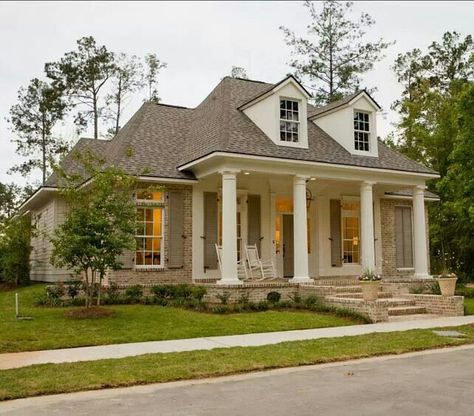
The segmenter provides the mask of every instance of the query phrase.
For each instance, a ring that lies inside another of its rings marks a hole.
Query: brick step
[[[348,285],[346,286],[334,286],[333,288],[333,292],[336,293],[360,293],[362,292],[362,288],[358,285]]]
[[[381,299],[379,298],[381,302],[388,305],[390,309],[391,308],[396,307],[401,307],[416,306],[416,304],[415,300],[411,299],[399,298],[391,298]]]
[[[351,279],[339,280],[326,280],[328,279],[322,280],[314,280],[314,284],[320,286],[318,285],[325,286],[349,286],[354,285],[358,283],[358,280],[353,278],[349,278]]]
[[[390,307],[388,308],[388,312],[389,316],[411,315],[416,314],[422,314],[426,313],[426,309],[424,307],[416,306],[399,306],[395,307]]]
[[[332,296],[335,296],[341,298],[353,298],[362,299],[362,294],[361,292],[357,292],[347,293],[343,292],[345,293],[336,293]],[[391,293],[383,292],[379,292],[378,295],[378,299],[385,299],[392,298],[392,294]]]

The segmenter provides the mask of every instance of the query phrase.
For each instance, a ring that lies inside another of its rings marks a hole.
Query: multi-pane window
[[[285,99],[280,99],[280,139],[281,141],[297,143],[299,140],[299,130],[300,126],[299,115],[299,105],[298,101],[291,100]]]
[[[354,142],[355,150],[364,151],[369,151],[370,128],[369,119],[369,113],[354,111]]]
[[[161,267],[163,264],[163,239],[164,217],[163,192],[159,191],[153,191],[143,190],[137,192],[136,198],[137,200],[137,215],[136,242],[135,265],[138,267]]]
[[[359,202],[342,202],[341,204],[342,232],[342,243],[343,259],[344,263],[359,263],[360,236],[359,235]]]

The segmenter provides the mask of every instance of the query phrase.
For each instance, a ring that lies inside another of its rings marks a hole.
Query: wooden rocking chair
[[[276,272],[274,265],[272,260],[262,261],[259,256],[258,250],[256,244],[252,245],[245,245],[246,258],[251,278],[253,279],[253,274],[255,270],[260,276],[254,279],[258,281],[265,280],[272,280],[277,279]]]

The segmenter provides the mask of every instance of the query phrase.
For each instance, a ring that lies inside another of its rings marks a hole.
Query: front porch
[[[300,168],[300,173],[289,173],[275,164],[273,173],[266,164],[257,163],[238,169],[234,166],[207,167],[201,174],[196,170],[199,182],[193,186],[193,280],[197,283],[213,282],[229,286],[240,285],[237,272],[237,262],[245,259],[245,244],[257,244],[261,258],[274,261],[278,278],[290,283],[311,283],[313,279],[356,276],[366,269],[375,270],[385,277],[409,277],[424,278],[429,276],[424,189],[424,185],[407,176],[381,173],[376,175],[362,171],[355,175],[328,169]],[[215,244],[222,245],[221,269],[218,267]],[[396,197],[396,191],[411,189],[413,196]]]

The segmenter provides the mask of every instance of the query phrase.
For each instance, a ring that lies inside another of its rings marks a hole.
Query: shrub
[[[213,313],[220,314],[225,314],[230,312],[230,308],[226,305],[222,304],[223,305],[217,305],[212,307],[210,311]]]
[[[60,302],[61,297],[64,296],[65,292],[64,285],[62,284],[58,284],[54,285],[49,285],[45,287],[45,292],[47,297],[53,305],[54,304],[59,304]]]
[[[425,293],[425,289],[424,285],[417,285],[409,288],[409,293],[414,294],[421,294]]]
[[[216,295],[216,298],[220,301],[222,305],[227,305],[231,295],[229,292],[224,292]]]
[[[125,298],[131,302],[133,302],[138,303],[142,297],[143,295],[143,290],[141,286],[139,285],[134,285],[126,288],[125,293]]]
[[[267,301],[268,301],[273,304],[275,304],[279,302],[281,298],[281,294],[280,293],[275,291],[272,291],[267,294]]]
[[[68,295],[71,299],[74,299],[79,293],[82,288],[82,282],[79,280],[74,280],[76,281],[71,281],[66,284],[66,291]]]
[[[296,304],[300,304],[302,300],[302,299],[301,295],[297,292],[296,292],[289,298]]]
[[[249,293],[242,293],[237,300],[237,304],[239,304],[245,307],[249,305],[250,301],[250,298]]]
[[[114,282],[111,282],[106,289],[106,293],[108,298],[112,303],[120,298],[120,294],[118,285]],[[107,298],[105,301],[107,302]]]
[[[205,287],[201,286],[192,286],[192,295],[193,299],[198,300],[200,303],[202,300],[207,293],[207,289]]]

